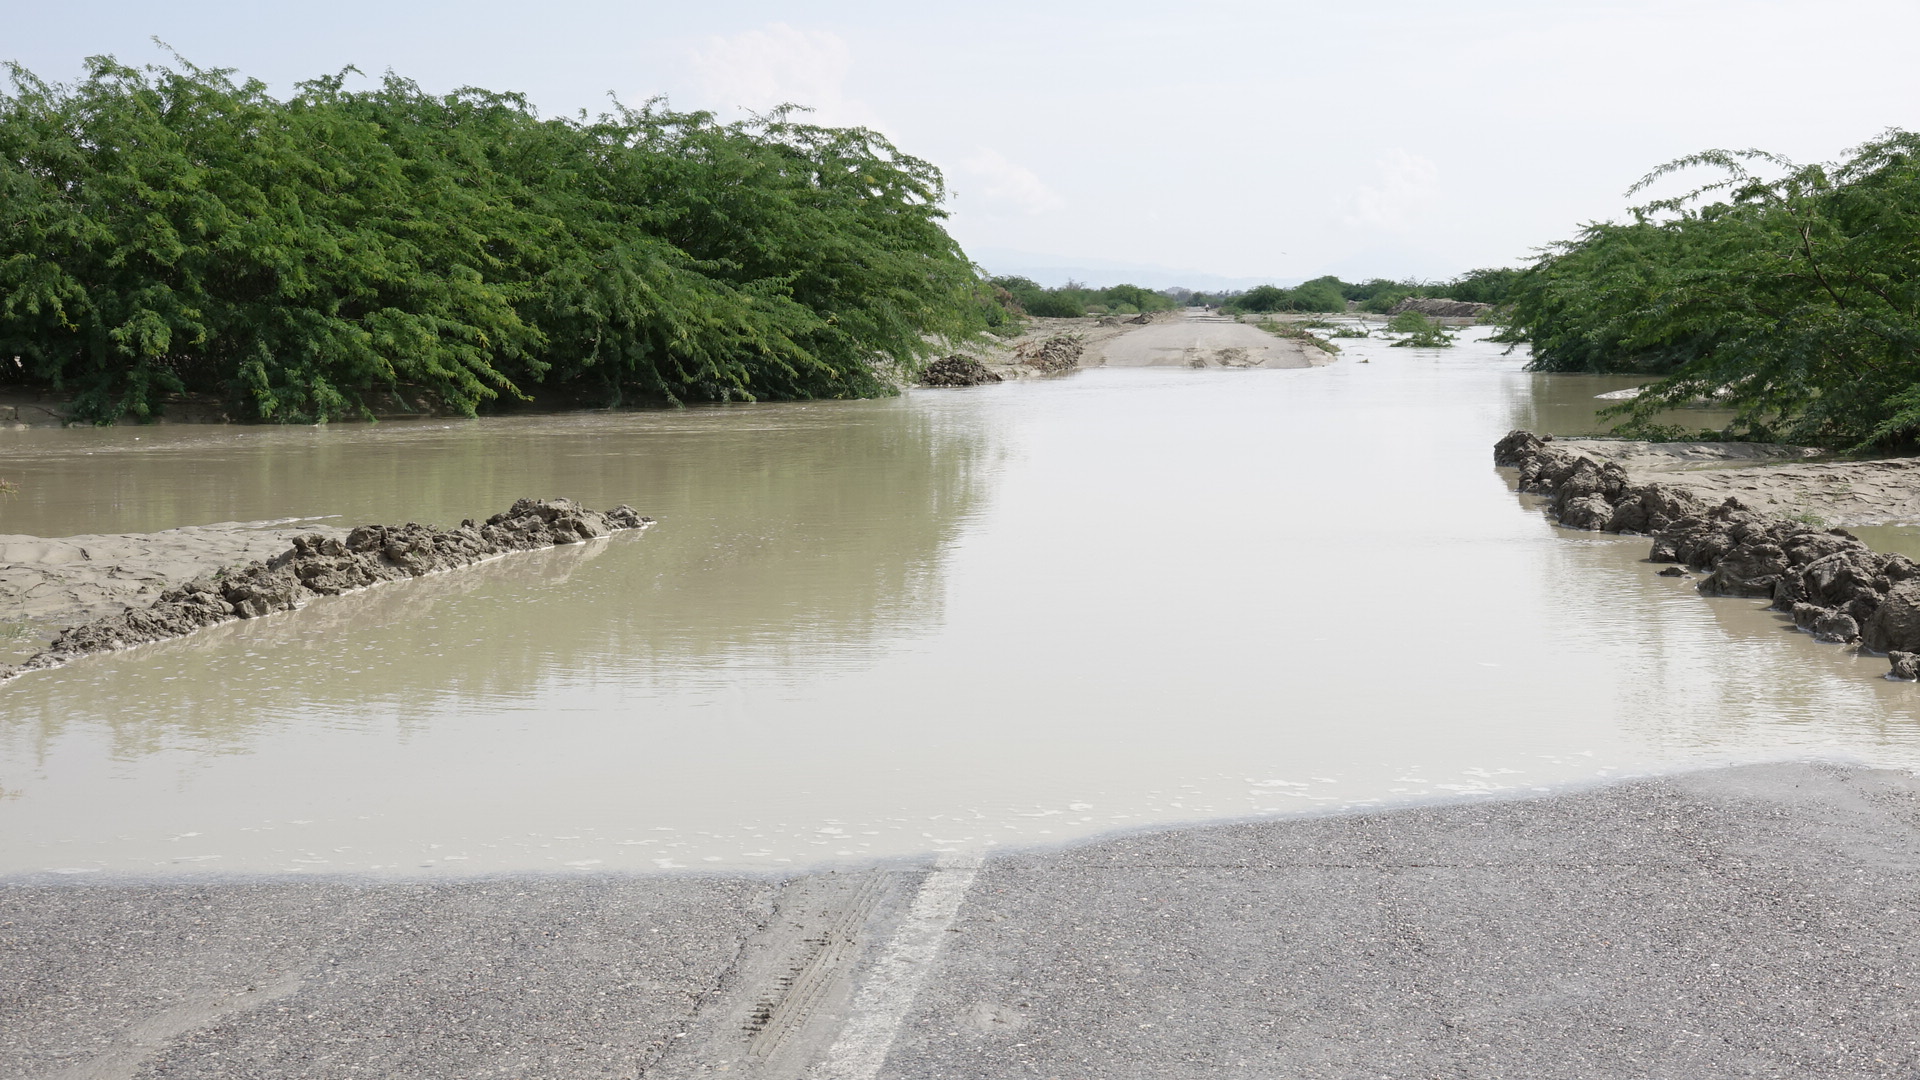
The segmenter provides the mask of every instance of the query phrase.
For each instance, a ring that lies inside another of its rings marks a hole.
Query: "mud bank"
[[[1333,362],[1334,355],[1295,339],[1275,336],[1250,323],[1239,323],[1229,317],[1190,310],[1148,313],[1129,317],[1090,317],[1078,319],[1033,319],[1026,333],[1010,341],[951,356],[931,364],[921,385],[936,387],[960,387],[1063,375],[1078,370],[1105,367],[1144,368],[1154,367],[1268,369],[1310,368]]]
[[[1675,564],[1660,573],[1675,577],[1690,570],[1704,575],[1696,586],[1703,595],[1770,599],[1772,609],[1792,614],[1796,626],[1822,640],[1890,657],[1890,678],[1920,678],[1920,565],[1901,555],[1876,552],[1844,529],[1823,527],[1758,509],[1731,495],[1716,504],[1692,488],[1668,481],[1636,481],[1619,461],[1604,461],[1525,431],[1513,431],[1494,446],[1495,465],[1518,469],[1518,490],[1546,497],[1550,514],[1564,527],[1652,537],[1649,562]]]
[[[48,647],[17,666],[0,667],[0,682],[31,670],[51,668],[86,655],[184,636],[218,624],[295,609],[315,597],[338,595],[377,585],[465,567],[501,555],[587,541],[621,531],[647,528],[653,521],[624,505],[603,514],[568,501],[523,499],[480,524],[470,520],[449,531],[418,524],[360,526],[342,535],[337,530],[309,532],[293,537],[291,548],[266,560],[199,577],[165,591],[149,606],[97,619],[63,630]]]
[[[1651,443],[1612,439],[1561,439],[1556,445],[1602,462],[1617,461],[1636,477],[1675,484],[1716,502],[1732,495],[1755,509],[1784,514],[1816,514],[1825,524],[1849,527],[1920,523],[1920,457],[1854,461],[1826,459],[1818,449],[1743,442]]]
[[[5,630],[0,635],[0,666],[45,648],[59,629],[151,606],[166,590],[198,577],[257,560],[267,560],[288,550],[296,536],[317,534],[344,537],[348,530],[314,521],[223,522],[144,533],[92,534],[53,538],[0,533],[0,612]]]

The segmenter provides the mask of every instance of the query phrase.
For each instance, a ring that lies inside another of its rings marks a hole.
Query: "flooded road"
[[[634,506],[660,520],[646,535],[506,559],[30,676],[0,687],[0,872],[192,870],[459,874],[564,869],[783,868],[958,848],[1049,843],[1135,826],[1554,787],[1686,765],[1825,754],[1909,767],[1920,763],[1916,688],[1878,679],[1885,665],[1815,643],[1751,601],[1706,601],[1642,563],[1645,541],[1560,532],[1516,496],[1489,463],[1492,441],[1509,429],[1592,431],[1593,396],[1629,380],[1524,374],[1521,359],[1482,342],[1435,354],[1349,340],[1335,365],[1301,370],[1097,370],[1056,381],[910,394],[899,400],[297,430],[170,428],[0,432],[0,454],[23,493],[0,505],[0,532],[55,536],[276,518],[454,523],[532,494]]]

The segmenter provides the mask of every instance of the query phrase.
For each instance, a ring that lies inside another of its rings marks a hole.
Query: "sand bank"
[[[1030,320],[1027,330],[1017,337],[958,354],[979,362],[993,376],[980,381],[1017,381],[1091,368],[1149,368],[1153,367],[1298,369],[1331,364],[1334,355],[1299,341],[1270,334],[1249,323],[1238,323],[1230,317],[1188,309],[1134,316]],[[1068,338],[1078,347],[1077,363],[1070,367],[1035,362],[1033,357],[1049,340]],[[966,385],[970,382],[936,383],[932,385]]]
[[[1833,526],[1870,526],[1920,523],[1920,458],[1841,460],[1823,457],[1822,452],[1810,448],[1751,443],[1655,443],[1600,439],[1559,439],[1555,445],[1602,462],[1619,462],[1636,481],[1667,483],[1687,489],[1712,502],[1735,496],[1753,508],[1776,514],[1810,514]]]
[[[1762,508],[1723,490],[1701,491],[1642,472],[1637,478],[1618,460],[1601,461],[1571,445],[1516,430],[1495,444],[1494,463],[1515,468],[1518,490],[1546,497],[1548,513],[1566,528],[1650,536],[1649,562],[1674,564],[1661,573],[1685,577],[1690,570],[1705,575],[1696,584],[1702,595],[1764,599],[1816,638],[1889,658],[1892,678],[1920,679],[1920,564],[1903,555],[1877,552],[1845,529],[1831,526],[1804,508],[1798,513]]]
[[[344,536],[347,530],[312,519],[301,521],[224,522],[139,534],[84,535],[55,538],[0,534],[0,628],[0,666],[39,651],[64,627],[151,606],[166,589],[221,570],[272,557],[289,549],[296,535]]]
[[[287,547],[265,558],[195,576],[183,584],[163,588],[148,605],[121,604],[124,610],[71,625],[16,667],[0,667],[0,680],[29,670],[53,667],[85,655],[183,636],[222,623],[293,610],[314,597],[340,595],[376,585],[470,566],[501,555],[599,539],[618,531],[647,529],[653,522],[625,505],[603,514],[566,500],[523,499],[482,523],[470,520],[449,531],[418,524],[359,526],[341,536],[340,530],[298,532]],[[16,538],[14,554],[40,558],[47,567],[91,563],[93,551],[84,545]],[[146,538],[148,558],[180,545]],[[178,558],[167,566],[179,572],[197,560]]]

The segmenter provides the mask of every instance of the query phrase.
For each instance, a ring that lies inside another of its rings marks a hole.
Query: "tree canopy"
[[[568,387],[613,403],[636,396],[665,401],[867,396],[887,392],[935,351],[934,337],[969,334],[983,325],[983,282],[944,227],[942,175],[870,130],[807,125],[789,108],[736,124],[654,102],[593,118],[543,119],[522,96],[472,89],[436,96],[393,74],[366,89],[348,89],[350,70],[305,82],[280,101],[261,82],[185,63],[135,68],[98,56],[77,85],[50,85],[15,64],[0,112],[0,379],[71,389],[84,417],[151,416],[170,392],[217,393],[246,418],[312,422],[365,413],[370,394],[395,390],[462,414],[542,386]]]
[[[1714,169],[1719,178],[1681,196],[1640,206],[1630,222],[1590,224],[1577,238],[1549,248],[1514,287],[1511,335],[1531,341],[1536,370],[1644,372],[1664,376],[1624,408],[1628,432],[1655,433],[1654,417],[1663,410],[1708,396],[1736,413],[1724,434],[1858,448],[1912,444],[1920,434],[1920,135],[1896,130],[1860,147],[1841,164],[1800,166],[1761,151],[1699,153],[1656,169],[1635,190],[1674,173],[1700,168]]]
[[[1096,314],[1130,314],[1145,311],[1173,310],[1179,303],[1173,296],[1128,283],[1094,289],[1072,280],[1061,286],[1048,288],[1022,276],[1002,276],[991,279],[991,284],[1009,293],[1025,314],[1042,317],[1067,318]]]

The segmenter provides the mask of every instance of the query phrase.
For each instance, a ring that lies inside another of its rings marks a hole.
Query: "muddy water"
[[[1420,354],[1358,341],[1330,368],[1290,371],[1096,371],[1049,383],[913,393],[897,401],[291,431],[0,432],[0,455],[24,491],[0,507],[0,531],[54,535],[299,516],[452,522],[533,493],[633,504],[661,519],[646,535],[515,558],[42,673],[0,687],[0,871],[487,872],[529,870],[782,867],[965,847],[1045,843],[1138,825],[1543,788],[1689,764],[1811,754],[1920,765],[1919,690],[1876,678],[1885,665],[1814,643],[1750,601],[1706,601],[1642,563],[1644,543],[1555,531],[1488,465],[1490,443],[1512,426],[1591,431],[1595,395],[1621,380],[1532,377],[1488,344]]]

